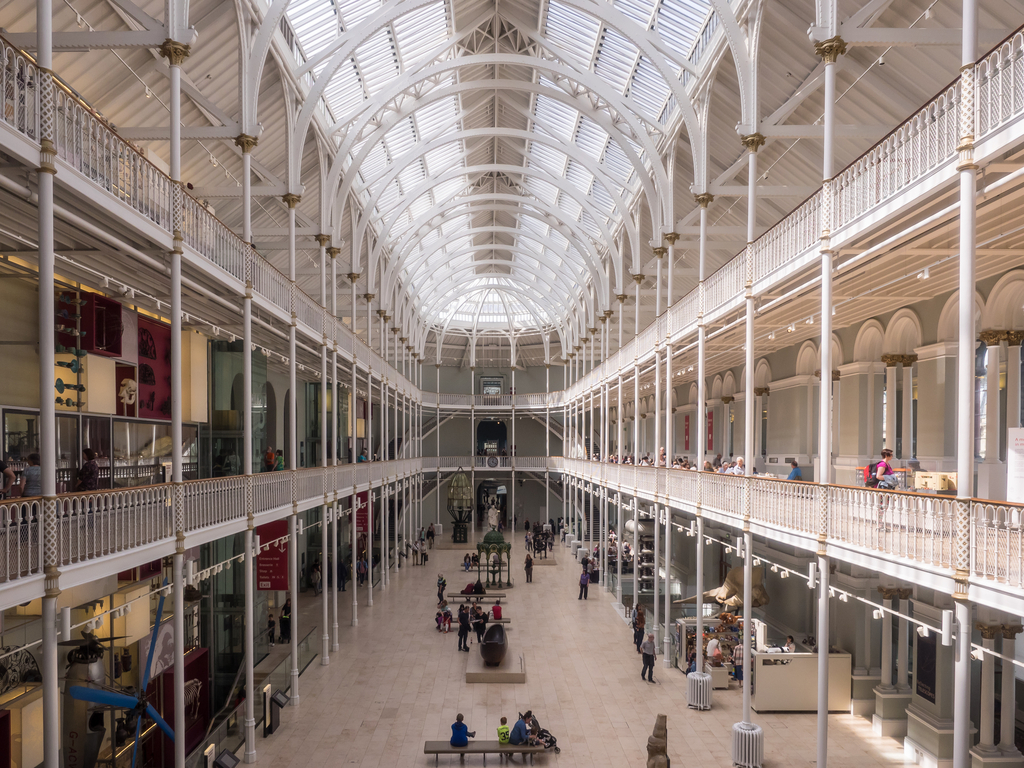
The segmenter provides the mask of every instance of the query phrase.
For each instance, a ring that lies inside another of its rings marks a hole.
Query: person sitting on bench
[[[509,738],[509,743],[515,745],[527,744],[529,742],[530,728],[529,724],[532,720],[532,711],[528,709],[525,713],[521,714],[519,719],[514,725]]]
[[[456,718],[456,722],[452,724],[452,736],[450,742],[451,746],[456,747],[464,747],[468,746],[468,738],[475,738],[475,732],[469,732],[468,727],[464,722],[464,717],[460,712]]]

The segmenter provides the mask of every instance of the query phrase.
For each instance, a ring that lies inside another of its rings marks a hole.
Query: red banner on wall
[[[690,448],[690,416],[685,414],[684,419],[684,450],[689,452]]]
[[[713,440],[713,411],[709,410],[707,413],[707,451],[714,451]]]
[[[369,492],[362,492],[357,494],[357,512],[356,516],[357,524],[357,533],[368,533],[369,497]]]
[[[288,520],[280,520],[257,526],[256,532],[260,542],[260,551],[256,558],[257,586],[258,590],[287,590],[289,585],[288,574],[288,539],[273,543],[277,539],[288,536]],[[264,551],[263,546],[270,545],[269,550]]]

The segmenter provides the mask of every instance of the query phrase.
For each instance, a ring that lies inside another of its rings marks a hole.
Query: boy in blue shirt
[[[452,736],[450,742],[451,746],[458,747],[463,747],[468,746],[468,738],[475,738],[475,732],[469,732],[467,727],[464,722],[464,717],[460,712],[456,718],[456,722],[451,726],[452,730]]]

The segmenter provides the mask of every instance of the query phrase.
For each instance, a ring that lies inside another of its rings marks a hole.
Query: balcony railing
[[[633,495],[668,498],[678,507],[695,507],[700,499],[702,508],[741,521],[743,514],[744,483],[751,483],[751,520],[778,530],[816,537],[821,526],[822,494],[826,494],[826,526],[828,542],[851,546],[899,560],[910,561],[930,569],[952,572],[954,566],[954,521],[958,500],[948,496],[809,483],[759,477],[744,477],[682,470],[614,464],[552,457],[548,462],[549,470],[560,470],[579,479]],[[1015,589],[1024,589],[1024,505],[970,499],[970,574],[975,579],[993,582]]]
[[[182,483],[182,510],[185,534],[246,518],[251,485],[252,510],[255,515],[291,508],[293,501],[308,508],[323,504],[325,493],[341,492],[349,493],[388,481],[404,478],[420,471],[420,459],[401,459],[395,461],[267,473],[189,481]],[[56,497],[55,532],[56,562],[63,567],[174,540],[174,484],[162,484],[144,487],[65,494]],[[40,529],[42,499],[26,498],[0,504],[0,584],[42,573],[44,538]]]

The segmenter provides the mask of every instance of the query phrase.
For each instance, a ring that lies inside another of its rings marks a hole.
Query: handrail
[[[751,520],[777,529],[792,531],[816,539],[819,533],[822,488],[827,496],[827,539],[830,543],[852,546],[888,557],[915,562],[926,568],[954,572],[955,507],[962,501],[950,496],[920,493],[907,490],[886,490],[754,476],[742,476],[658,467],[644,467],[586,460],[557,458],[549,460],[549,468],[580,478],[584,482],[624,489],[636,495],[670,499],[677,504],[696,507],[699,501],[701,508],[742,521],[742,493],[735,492],[748,482],[752,492]],[[1024,590],[1024,504],[976,499],[969,499],[970,543],[970,573],[972,578]],[[633,487],[623,485],[626,479]]]

